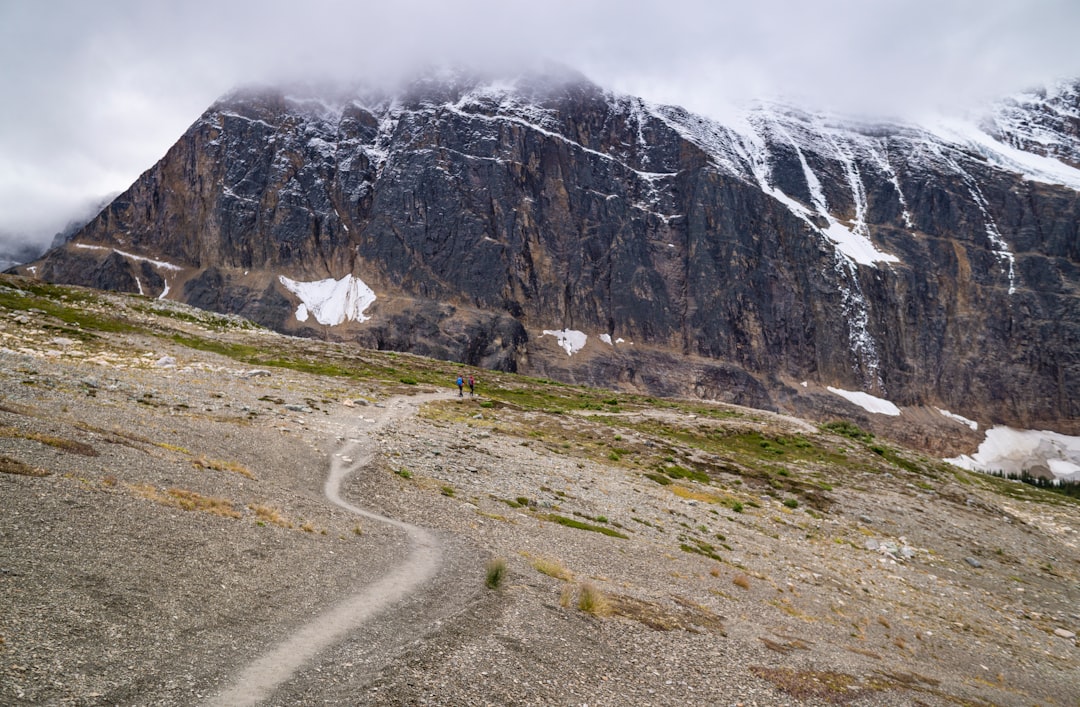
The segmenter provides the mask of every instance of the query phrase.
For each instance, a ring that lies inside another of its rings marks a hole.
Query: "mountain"
[[[38,258],[43,254],[44,248],[26,243],[24,238],[18,235],[11,235],[0,233],[0,271],[9,269],[20,264],[29,262]]]
[[[825,389],[868,393],[901,406],[948,410],[978,421],[1072,432],[1080,431],[1080,100],[1076,83],[1004,101],[978,120],[941,121],[933,125],[856,121],[762,102],[731,124],[607,91],[562,69],[503,80],[461,71],[434,72],[396,92],[245,89],[213,104],[158,162],[75,236],[20,272],[53,281],[176,299],[210,310],[240,314],[276,329],[564,380],[669,395],[689,395],[818,416],[852,413],[852,405]]]

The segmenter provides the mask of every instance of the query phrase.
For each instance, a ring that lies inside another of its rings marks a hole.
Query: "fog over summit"
[[[424,0],[403,11],[380,4],[319,0],[298,8],[284,1],[168,4],[121,1],[93,7],[69,0],[47,4],[7,3],[0,10],[0,58],[7,69],[0,77],[0,91],[9,109],[0,113],[0,231],[42,246],[87,204],[125,188],[154,163],[212,101],[235,86],[260,81],[275,83],[313,76],[349,79],[400,75],[436,58],[501,67],[511,59],[551,57],[580,71],[602,86],[720,118],[728,105],[763,96],[777,96],[845,112],[899,115],[970,105],[1061,77],[1080,76],[1080,55],[1074,41],[1080,9],[1072,2],[919,2],[890,5],[835,1],[806,6],[793,2],[737,3],[677,2],[658,7],[630,7],[612,2],[573,3],[562,0],[533,6],[476,0],[450,5]]]

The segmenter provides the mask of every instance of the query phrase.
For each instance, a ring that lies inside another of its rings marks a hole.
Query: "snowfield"
[[[587,342],[587,335],[581,331],[565,329],[563,330],[544,330],[543,335],[555,336],[559,346],[563,348],[569,356],[581,350]]]
[[[300,299],[301,303],[297,308],[295,314],[297,321],[305,322],[311,314],[321,325],[334,326],[347,321],[363,322],[371,318],[363,313],[376,299],[375,293],[361,280],[349,274],[339,280],[330,279],[308,282],[302,282],[291,280],[283,275],[278,277],[281,284]]]
[[[1080,482],[1080,437],[1065,435],[1049,431],[1019,430],[1003,426],[997,426],[987,431],[985,439],[974,454],[961,456],[945,460],[968,470],[1018,475],[1025,472],[1037,475],[1041,471],[1049,471],[1056,479]]]
[[[834,388],[830,386],[826,388],[831,392],[846,399],[871,413],[897,416],[901,414],[900,409],[893,403],[887,400],[862,392],[850,391]]]

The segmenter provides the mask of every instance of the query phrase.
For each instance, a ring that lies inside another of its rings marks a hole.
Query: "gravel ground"
[[[254,371],[233,360],[185,348],[165,337],[120,332],[87,344],[56,336],[45,313],[0,311],[0,453],[7,471],[0,477],[0,704],[162,705],[207,703],[254,660],[341,601],[376,583],[409,555],[410,543],[402,529],[350,514],[322,495],[332,460],[364,450],[374,457],[347,478],[341,495],[360,508],[428,529],[437,537],[442,559],[434,576],[286,679],[266,704],[739,705],[1080,704],[1080,604],[1078,505],[1037,503],[950,481],[865,470],[834,484],[827,513],[785,506],[780,495],[745,485],[741,513],[694,493],[694,483],[659,485],[624,463],[588,457],[572,442],[582,434],[612,435],[612,428],[579,416],[530,413],[453,395],[414,385],[416,394],[441,394],[422,406],[394,388],[281,370]],[[670,413],[648,411],[629,417],[620,445],[652,444],[644,429],[671,421]],[[494,557],[507,561],[507,578],[495,591],[484,586],[485,565]],[[805,433],[805,423],[762,414],[747,424]],[[609,607],[592,614],[577,607],[584,586],[596,588]],[[552,523],[553,513],[619,533],[620,537]],[[390,409],[401,403],[420,411],[385,422]],[[283,339],[255,331],[251,341],[270,347]]]

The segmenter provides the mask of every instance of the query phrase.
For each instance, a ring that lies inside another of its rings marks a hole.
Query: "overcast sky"
[[[1080,77],[1080,0],[671,0],[652,2],[628,0],[417,0],[405,1],[283,0],[0,0],[0,245],[13,238],[44,243],[90,203],[127,187],[159,158],[216,98],[238,84],[319,75],[347,78],[395,72],[419,62],[438,60],[501,62],[508,56],[555,59],[575,68],[602,86],[723,118],[727,106],[756,97],[785,97],[837,110],[907,116],[938,110],[957,111],[1001,95],[1060,78]]]

